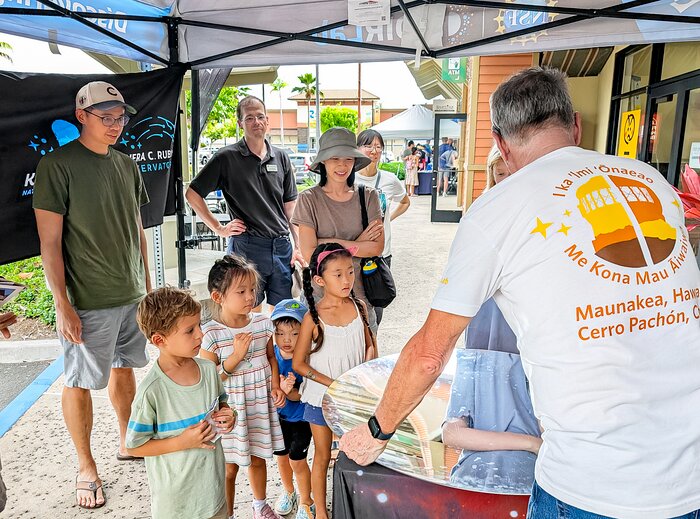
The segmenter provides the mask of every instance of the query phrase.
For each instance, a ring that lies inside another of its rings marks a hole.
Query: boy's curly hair
[[[139,304],[136,315],[138,326],[149,340],[155,334],[167,335],[175,331],[178,320],[183,317],[196,315],[201,312],[201,305],[191,296],[190,292],[166,286],[155,290],[146,295]]]

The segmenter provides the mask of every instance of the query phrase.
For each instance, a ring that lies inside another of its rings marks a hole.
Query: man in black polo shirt
[[[237,110],[238,125],[245,131],[243,139],[218,151],[191,183],[186,193],[187,200],[198,216],[219,236],[230,238],[227,253],[234,252],[255,263],[261,277],[257,305],[266,299],[268,304],[274,305],[282,300],[291,298],[292,276],[292,266],[295,260],[303,262],[295,229],[289,222],[294,211],[298,194],[293,167],[285,152],[269,144],[265,137],[269,123],[263,102],[255,96],[247,96],[239,102]],[[218,189],[222,190],[232,219],[227,225],[222,225],[210,211],[204,199],[209,193]],[[290,232],[295,245],[294,250],[290,241]]]

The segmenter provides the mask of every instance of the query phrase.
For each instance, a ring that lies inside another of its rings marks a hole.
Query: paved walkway
[[[119,463],[115,457],[118,441],[116,420],[105,390],[93,394],[95,419],[92,438],[93,450],[106,490],[107,506],[95,511],[82,510],[76,507],[73,489],[76,471],[76,459],[61,413],[61,391],[63,378],[59,377],[49,389],[0,440],[0,451],[2,455],[3,477],[8,487],[8,506],[2,517],[22,519],[72,519],[77,517],[150,518],[150,504],[147,478],[143,462]],[[446,262],[448,250],[456,229],[454,224],[429,224],[429,197],[412,198],[413,206],[393,224],[394,259],[393,270],[400,294],[385,312],[379,335],[379,350],[381,355],[398,352],[421,324],[427,314],[432,296]],[[244,472],[238,478],[237,493],[238,518],[245,519],[250,517],[251,492]],[[202,286],[195,276],[207,274],[206,263],[219,254],[203,252],[192,255],[190,273],[194,287]],[[275,464],[269,463],[268,468],[268,496],[272,502],[281,491]],[[149,368],[137,370],[137,380],[143,379]],[[152,346],[151,353],[157,355]]]

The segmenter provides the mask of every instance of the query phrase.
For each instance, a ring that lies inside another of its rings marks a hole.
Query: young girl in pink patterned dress
[[[228,255],[216,261],[209,274],[208,287],[212,301],[218,306],[218,314],[215,319],[202,326],[204,336],[200,355],[218,364],[230,406],[237,414],[236,426],[231,433],[223,435],[221,440],[226,461],[226,493],[228,515],[233,518],[235,482],[239,467],[246,466],[253,495],[253,519],[281,519],[266,502],[266,460],[273,458],[273,452],[283,450],[284,443],[276,408],[284,405],[285,396],[279,387],[279,375],[273,347],[274,326],[267,316],[251,312],[255,303],[259,276],[253,265],[240,256]]]

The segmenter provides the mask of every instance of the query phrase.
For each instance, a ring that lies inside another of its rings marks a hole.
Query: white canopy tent
[[[0,2],[0,31],[136,60],[169,65],[181,64],[191,68],[204,68],[404,60],[420,57],[441,57],[541,51],[642,43],[700,40],[700,3],[696,0],[451,0],[391,0],[391,14],[387,25],[360,27],[348,24],[348,1],[343,0],[122,0],[4,0]]]
[[[435,128],[435,121],[433,112],[422,105],[414,105],[413,107],[402,112],[370,128],[375,130],[381,134],[383,138],[388,140],[395,139],[433,139]],[[460,136],[460,127],[458,123],[451,121],[443,121],[441,125],[441,136],[456,138]]]

